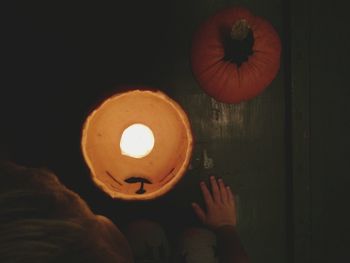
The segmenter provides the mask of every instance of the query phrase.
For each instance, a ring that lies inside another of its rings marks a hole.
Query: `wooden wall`
[[[349,234],[349,218],[347,188],[350,182],[349,177],[349,156],[350,110],[348,99],[350,95],[349,88],[350,84],[347,69],[347,59],[349,59],[350,31],[347,27],[347,10],[343,1],[315,1],[292,1],[291,16],[292,20],[291,25],[292,51],[291,76],[293,119],[293,174],[295,258],[295,262],[347,262],[350,258],[347,251],[350,243]]]

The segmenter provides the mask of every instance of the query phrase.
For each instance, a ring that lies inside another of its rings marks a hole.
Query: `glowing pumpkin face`
[[[186,171],[192,152],[192,135],[190,125],[186,114],[177,103],[161,92],[135,90],[115,95],[109,98],[90,114],[85,123],[82,136],[82,149],[84,157],[90,169],[94,182],[103,190],[112,197],[130,200],[144,200],[156,198],[170,190],[180,179]]]

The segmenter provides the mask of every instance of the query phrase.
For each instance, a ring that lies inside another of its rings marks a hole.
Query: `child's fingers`
[[[213,199],[210,192],[209,191],[205,183],[201,181],[200,186],[203,196],[206,206],[207,207],[209,207],[213,205]]]
[[[221,196],[218,184],[217,183],[216,178],[213,176],[210,177],[212,193],[213,193],[213,198],[215,202],[221,202]]]
[[[229,197],[228,192],[225,185],[223,180],[220,178],[218,181],[220,193],[221,194],[221,198],[222,202],[226,203],[227,202],[229,201]]]

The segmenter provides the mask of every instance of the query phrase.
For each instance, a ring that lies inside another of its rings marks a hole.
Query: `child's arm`
[[[213,176],[210,178],[212,193],[211,193],[204,182],[201,182],[200,185],[203,195],[206,207],[206,212],[196,203],[192,204],[194,211],[202,222],[209,227],[214,230],[217,236],[218,250],[220,262],[225,263],[246,263],[250,262],[248,257],[240,241],[235,227],[237,222],[235,198],[230,188],[224,185],[222,178],[217,181]]]

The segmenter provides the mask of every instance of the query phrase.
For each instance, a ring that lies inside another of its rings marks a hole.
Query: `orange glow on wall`
[[[190,124],[186,114],[178,104],[160,91],[133,90],[115,95],[107,99],[88,116],[83,128],[81,145],[84,158],[91,172],[93,180],[101,189],[114,198],[129,200],[147,200],[156,198],[166,193],[179,181],[186,171],[191,157],[193,142]]]

